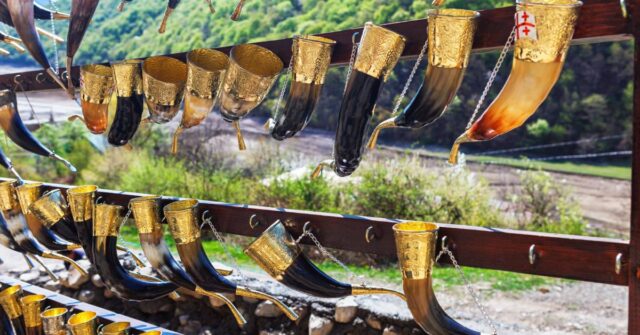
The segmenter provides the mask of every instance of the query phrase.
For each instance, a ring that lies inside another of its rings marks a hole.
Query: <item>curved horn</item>
[[[20,300],[21,307],[23,311],[23,315],[26,333],[28,335],[43,335],[43,327],[41,315],[42,302],[47,298],[43,295],[37,294],[23,296]]]
[[[94,134],[101,134],[106,131],[108,124],[108,109],[113,90],[113,77],[111,67],[102,65],[86,65],[81,67],[81,73],[80,100],[84,123],[89,131]]]
[[[220,113],[225,121],[232,123],[236,131],[240,151],[245,149],[244,140],[238,122],[261,104],[275,82],[284,65],[281,59],[273,52],[263,47],[252,44],[237,45],[231,49],[229,67],[225,75],[220,97]]]
[[[271,301],[291,320],[297,320],[298,316],[295,312],[286,306],[279,300],[265,293],[255,291],[251,289],[237,285],[226,279],[218,273],[211,263],[203,249],[200,239],[200,232],[196,214],[198,201],[194,199],[188,199],[174,202],[164,207],[164,213],[170,228],[170,231],[176,243],[177,250],[186,269],[195,283],[200,287],[207,291],[223,293],[232,293],[240,296]]]
[[[378,95],[382,86],[395,66],[404,49],[405,43],[405,37],[394,32],[368,22],[364,28],[353,70],[350,75],[340,109],[334,147],[334,157],[333,170],[337,175],[342,177],[351,175],[359,165],[364,151],[367,126],[373,114]]]
[[[21,305],[20,306],[19,300],[22,295],[22,287],[19,285],[15,285],[4,289],[5,290],[0,291],[0,305],[3,309],[5,313],[8,317],[11,325],[16,335],[26,335],[26,331],[24,325],[24,317]]]
[[[67,38],[67,54],[66,67],[68,71],[69,77],[67,80],[67,91],[71,96],[75,96],[75,90],[71,76],[71,71],[73,64],[73,59],[76,53],[79,48],[99,2],[99,0],[72,0],[69,27]]]
[[[40,5],[36,2],[34,2],[34,18],[41,20],[52,20],[50,19],[59,20],[67,20],[71,17],[69,14],[56,11],[48,9]]]
[[[143,89],[150,115],[148,121],[155,123],[166,123],[173,119],[179,110],[184,96],[184,90],[187,77],[187,64],[174,58],[163,56],[148,57],[143,63]]]
[[[67,191],[67,199],[77,235],[79,241],[83,248],[88,259],[93,263],[93,220],[95,196],[98,187],[94,185],[84,185],[71,188]]]
[[[95,215],[93,231],[93,260],[97,271],[103,279],[107,286],[122,299],[141,301],[154,299],[168,295],[178,288],[174,284],[167,282],[143,281],[129,274],[120,263],[118,258],[116,245],[119,228],[122,221],[121,212],[123,208],[119,206],[103,204],[95,204]]]
[[[177,7],[181,0],[169,0],[159,28],[158,33],[163,34],[166,30],[167,23],[170,16],[175,9]]]
[[[23,122],[18,112],[15,92],[11,90],[0,90],[0,126],[11,140],[20,147],[28,151],[38,155],[48,157],[60,161],[73,173],[77,171],[75,167],[69,162],[56,154],[45,146],[31,133]]]
[[[400,114],[382,122],[374,130],[369,141],[368,148],[374,149],[379,135],[381,129],[396,127],[406,127],[416,129],[429,125],[436,120],[444,113],[456,94],[462,82],[471,51],[479,13],[475,11],[456,9],[436,9],[428,12],[428,52],[427,56],[428,64],[423,82],[417,94]]]
[[[551,0],[538,3],[533,3],[523,0],[517,0],[517,23],[513,65],[510,75],[500,93],[474,124],[456,140],[450,154],[450,163],[456,163],[460,144],[467,142],[486,141],[506,133],[522,125],[538,108],[544,101],[559,78],[572,37],[582,3],[577,0]],[[530,23],[534,24],[534,31],[521,31],[522,27],[529,29],[527,25],[518,25],[522,23]]]
[[[161,224],[160,207],[160,201],[161,197],[155,196],[148,196],[131,199],[130,206],[139,234],[141,246],[145,255],[153,267],[157,271],[165,278],[180,287],[199,293],[222,300],[229,308],[236,320],[239,326],[244,326],[247,322],[242,315],[233,304],[223,295],[216,293],[207,291],[197,286],[192,279],[172,255],[170,250],[164,240],[163,228]]]
[[[202,123],[213,109],[226,71],[229,65],[229,59],[227,55],[214,49],[197,49],[187,53],[187,62],[188,70],[184,103],[184,109],[181,122],[175,133],[173,138],[172,153],[176,155],[178,148],[178,143],[179,137],[183,130],[196,126]]]
[[[0,33],[0,41],[10,45],[14,48],[20,53],[23,53],[27,50],[21,45],[22,41],[18,38],[16,38],[9,35],[8,34]]]
[[[142,86],[142,72],[141,67],[142,61],[136,60],[132,60],[111,64],[116,91],[117,101],[115,116],[112,122],[108,135],[108,141],[111,145],[118,146],[126,145],[133,137],[137,130],[140,124],[144,107],[144,98]]]
[[[67,335],[66,322],[67,308],[52,308],[44,311],[40,314],[43,324],[43,330],[45,335]]]
[[[277,221],[264,231],[261,236],[249,245],[244,252],[256,262],[261,268],[275,279],[289,287],[315,296],[331,298],[353,295],[384,294],[391,294],[406,300],[403,294],[389,289],[353,285],[337,281],[319,269],[309,260],[291,235],[280,221]]]
[[[292,137],[306,127],[317,107],[317,103],[319,99],[331,58],[335,41],[323,37],[308,35],[294,36],[292,48],[293,54],[292,58],[291,71],[292,76],[290,90],[284,109],[271,119],[268,126],[272,137],[277,140],[282,140]]]
[[[394,225],[394,231],[398,258],[403,277],[403,286],[409,308],[415,320],[422,329],[429,334],[436,335],[480,335],[480,332],[466,328],[447,315],[438,302],[432,287],[432,267],[434,260],[438,226],[432,223],[418,222],[406,222]]]
[[[64,197],[59,189],[55,189],[44,193],[40,198],[33,202],[29,208],[31,212],[44,226],[57,234],[66,240],[77,244],[81,243],[75,226],[70,214],[68,205]]]
[[[97,314],[94,312],[87,311],[78,313],[71,316],[68,321],[67,326],[70,331],[72,335],[97,335]]]

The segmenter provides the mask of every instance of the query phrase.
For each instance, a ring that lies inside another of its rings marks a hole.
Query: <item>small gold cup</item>
[[[102,65],[86,65],[81,67],[80,88],[80,94],[83,117],[76,115],[69,117],[70,122],[76,119],[84,123],[91,133],[96,134],[101,134],[106,131],[108,124],[108,108],[110,99],[113,92],[114,82],[111,67]]]
[[[0,291],[0,305],[4,310],[8,317],[13,320],[14,319],[20,318],[23,314],[22,308],[19,302],[19,298],[21,297],[22,293],[22,287],[19,285],[14,285]]]
[[[178,148],[178,139],[183,130],[196,126],[203,122],[214,107],[225,73],[229,65],[229,59],[227,55],[214,49],[197,49],[187,53],[187,64],[188,70],[186,86],[184,109],[181,122],[174,135],[173,140],[172,153],[176,155]]]
[[[29,207],[29,211],[33,213],[42,223],[46,227],[50,229],[64,218],[69,215],[69,208],[67,203],[59,189],[46,192],[38,199],[33,202]]]
[[[121,206],[105,204],[95,204],[95,218],[93,222],[93,236],[96,237],[118,236],[119,227],[122,221],[121,214],[123,207]]]
[[[17,211],[19,208],[19,204],[17,198],[15,194],[15,188],[16,180],[9,180],[7,181],[0,182],[0,209],[3,211]]]
[[[104,326],[101,330],[101,335],[127,335],[129,334],[130,324],[129,322],[114,322]]]
[[[96,332],[97,324],[97,313],[89,311],[85,311],[73,315],[69,318],[67,326],[73,335],[97,335],[97,330]]]
[[[66,322],[66,317],[68,310],[65,308],[54,308],[43,311],[40,315],[42,320],[44,333],[46,335],[67,335]]]
[[[252,44],[245,44],[232,47],[230,54],[230,64],[225,76],[220,99],[220,110],[224,120],[232,123],[236,131],[240,151],[247,149],[239,125],[239,120],[245,117],[262,102],[275,82],[278,75],[284,67],[282,60],[273,52],[263,47]]]
[[[179,110],[184,96],[184,90],[187,77],[187,64],[174,58],[163,56],[154,56],[146,59],[143,64],[143,89],[150,114],[148,121],[155,123],[166,123],[173,119]]]
[[[68,190],[67,193],[68,202],[74,222],[83,222],[91,220],[93,217],[93,213],[95,197],[98,187],[94,185],[84,185],[82,186],[74,187]]]
[[[26,328],[31,328],[42,329],[43,325],[41,314],[42,302],[47,298],[43,295],[33,294],[35,295],[28,295],[21,298],[20,301],[23,312],[24,320]]]

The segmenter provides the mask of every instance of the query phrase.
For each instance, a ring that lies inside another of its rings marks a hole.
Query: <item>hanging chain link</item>
[[[466,127],[466,131],[470,128],[475,121],[477,115],[484,102],[489,91],[492,86],[495,79],[504,61],[509,50],[512,45],[515,38],[516,27],[514,26],[505,45],[502,50],[500,55],[485,87],[470,119]]]
[[[120,243],[121,244],[127,248],[126,254],[131,255],[132,253],[131,249],[136,248],[137,248],[137,246],[125,240],[124,239],[121,234],[118,234],[117,238]],[[130,209],[129,207],[127,212],[123,218],[120,225],[120,229],[127,223],[132,213],[131,207]]]
[[[436,258],[436,264],[441,257],[446,253],[463,281],[466,289],[469,294],[473,299],[475,304],[480,311],[483,317],[492,330],[492,335],[497,335],[497,328],[494,321],[488,314],[484,306],[481,302],[478,293],[474,290],[457,261],[452,252],[445,244]]]
[[[354,64],[358,47],[359,47],[360,42],[355,43],[356,34],[360,34],[358,33],[354,33],[352,40],[353,41],[353,45],[350,57],[350,60],[348,69],[346,77],[345,85],[343,93],[343,95],[346,91],[352,71]]]
[[[56,41],[53,41],[54,55],[54,67],[53,67],[56,73],[59,73],[59,59],[57,43]],[[53,14],[52,14],[50,18],[51,31],[53,35],[56,35],[55,24]],[[52,10],[57,12],[59,10],[58,9],[55,3],[55,0],[49,0],[49,2],[51,9]]]
[[[241,278],[245,278],[243,274],[240,270],[240,268],[235,257],[231,253],[228,248],[226,240],[222,236],[213,224],[211,217],[203,218],[203,222],[200,228],[201,231],[205,225],[208,225],[210,229],[213,233],[215,237],[221,244],[224,252],[229,262],[231,262],[234,268],[234,272],[238,274]]]
[[[293,52],[285,75],[285,79],[276,104],[273,118],[276,119],[279,115],[280,111],[280,107],[285,94],[289,83],[291,79],[292,67],[293,62],[294,58]]]
[[[34,108],[31,102],[30,101],[29,97],[26,92],[26,91],[22,85],[21,81],[14,80],[15,84],[20,88],[20,90],[24,96],[29,106],[30,110],[30,117],[31,119],[35,119],[37,123],[40,123]]]
[[[397,99],[391,115],[396,115],[400,107],[400,106],[406,95],[414,77],[426,53],[428,46],[428,35],[427,39],[424,44],[418,57],[406,83],[400,95]]]
[[[302,235],[300,235],[296,241],[296,244],[299,244],[300,242],[305,236],[310,238],[320,251],[323,256],[328,258],[332,261],[338,265],[343,268],[343,269],[348,275],[349,281],[353,281],[356,279],[363,281],[363,286],[367,286],[364,283],[364,279],[362,276],[358,276],[342,262],[338,259],[324,247],[313,233],[309,230],[305,230]]]

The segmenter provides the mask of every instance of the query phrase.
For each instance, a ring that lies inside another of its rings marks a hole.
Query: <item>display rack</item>
[[[635,40],[633,118],[634,122],[630,237],[629,241],[613,239],[541,233],[460,225],[442,224],[439,232],[441,241],[444,237],[461,265],[624,286],[629,286],[628,334],[640,335],[640,70],[640,11],[640,3],[636,1],[600,0],[585,0],[572,43],[594,43],[627,40]],[[256,237],[273,221],[281,219],[295,236],[301,234],[306,224],[326,247],[384,255],[395,255],[395,250],[392,226],[397,220],[304,211],[225,203],[203,200],[199,208],[202,212],[208,209],[218,230],[226,233]],[[481,11],[473,52],[502,48],[513,26],[514,6]],[[425,41],[426,19],[388,24],[384,26],[408,37],[403,57],[416,57]],[[323,34],[319,34],[337,41],[332,62],[335,66],[348,62],[352,46],[352,36],[362,28]],[[40,71],[18,73],[25,91],[52,89],[57,88],[56,84],[39,75]],[[101,190],[97,194],[106,202],[126,206],[129,200],[141,195],[119,191]],[[291,59],[291,38],[257,43],[272,50],[283,59]],[[0,87],[14,88],[16,74],[0,75]],[[46,188],[68,189],[69,185],[45,184]],[[74,66],[71,76],[77,81],[78,68]],[[170,55],[184,60],[185,52]],[[623,17],[622,4],[630,14],[628,18]],[[231,47],[221,47],[221,51],[228,52]],[[175,199],[165,198],[166,203]],[[304,243],[312,242],[305,238]]]

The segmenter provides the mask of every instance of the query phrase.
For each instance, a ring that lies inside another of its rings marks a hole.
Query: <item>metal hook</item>
[[[69,76],[67,70],[65,70],[65,72],[64,70],[60,76],[63,80],[68,80]]]
[[[302,229],[303,235],[309,234],[307,233],[312,233],[312,228],[309,226],[311,225],[310,221],[306,221],[304,225],[303,226],[303,231]]]
[[[623,18],[627,19],[628,17],[628,12],[626,2],[626,0],[620,0],[620,4]]]
[[[24,79],[22,79],[22,75],[18,74],[13,77],[13,81],[17,86],[21,86],[24,81]],[[19,79],[21,80],[18,80]]]
[[[209,210],[205,210],[202,214],[201,217],[201,221],[202,219],[203,224],[207,221],[209,221],[210,217],[209,219],[205,218],[209,212]]]
[[[35,81],[40,84],[44,83],[47,79],[43,72],[41,72],[37,74],[35,78]],[[41,78],[44,76],[44,79]]]
[[[377,236],[375,235],[374,226],[370,226],[366,229],[365,234],[365,239],[367,243],[371,243],[372,241],[376,239]]]
[[[356,43],[356,40],[357,36],[361,33],[359,32],[354,32],[354,34],[352,36],[352,44],[354,45],[358,43],[357,41]],[[622,0],[620,1],[625,1],[623,0]]]
[[[442,237],[441,244],[441,250],[449,249],[448,248],[448,238],[446,235]]]
[[[258,220],[254,221],[256,218],[257,220],[257,214],[254,214],[250,217],[249,222],[249,226],[253,229],[260,225],[260,221]]]
[[[619,275],[622,271],[622,265],[623,255],[622,253],[618,253],[615,260],[615,273]]]
[[[100,200],[101,201],[103,197],[101,196],[100,196],[96,199],[95,203],[98,204],[100,204]]]
[[[529,259],[529,263],[532,265],[534,265],[537,259],[536,245],[534,244],[532,244],[529,249],[529,253],[528,255]]]

